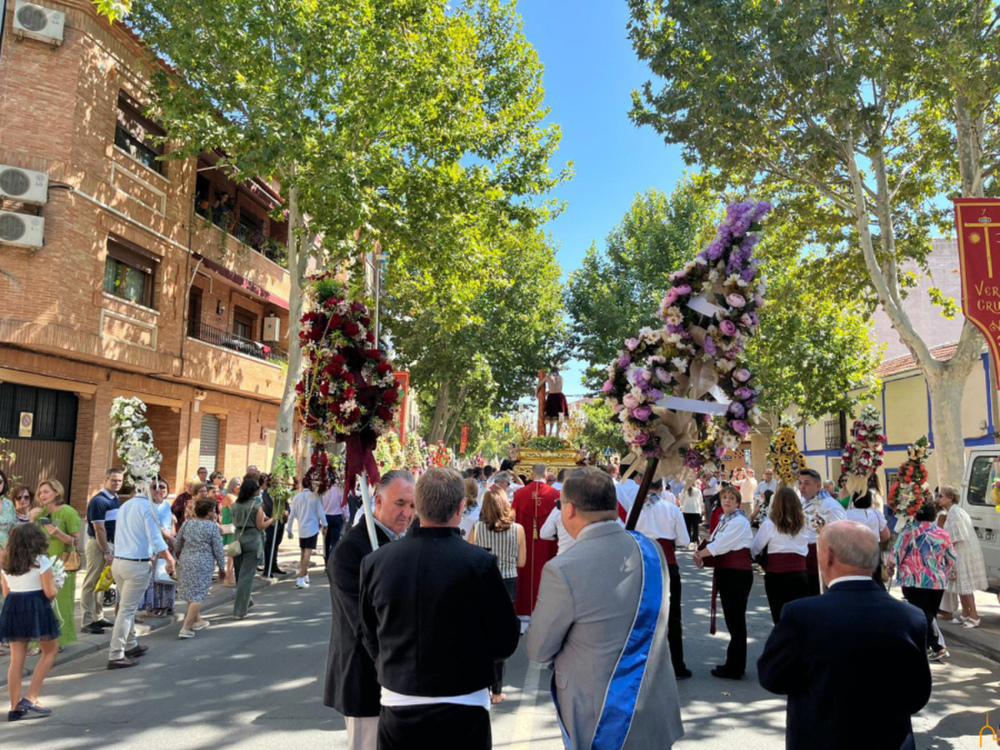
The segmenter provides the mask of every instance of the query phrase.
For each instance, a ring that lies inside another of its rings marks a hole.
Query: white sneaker
[[[178,639],[189,639],[195,637],[195,632],[192,630],[184,629],[182,628],[179,633]]]
[[[297,578],[296,581],[296,588],[304,588],[308,585],[303,578]]]
[[[202,630],[209,627],[212,624],[208,621],[202,621],[194,624],[191,629],[193,631],[197,631]]]
[[[304,579],[307,584],[310,582],[310,578],[308,573],[307,573],[304,578]]]
[[[304,579],[303,580],[302,588],[306,588],[306,589],[310,587],[310,584],[308,578]]]

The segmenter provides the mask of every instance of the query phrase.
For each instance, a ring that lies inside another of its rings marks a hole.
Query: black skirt
[[[60,626],[51,602],[41,590],[26,592],[11,592],[4,601],[3,608],[0,612],[0,642],[23,642],[56,640],[60,634]]]

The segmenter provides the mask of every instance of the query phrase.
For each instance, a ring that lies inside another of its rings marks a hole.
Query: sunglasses
[[[15,497],[16,500],[30,500],[31,496],[28,494],[22,494]]]

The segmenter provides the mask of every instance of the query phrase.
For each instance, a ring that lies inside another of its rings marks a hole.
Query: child
[[[48,540],[41,528],[34,524],[21,524],[12,529],[5,553],[0,582],[5,599],[0,616],[0,641],[10,642],[12,654],[8,672],[8,687],[11,703],[8,721],[50,715],[52,710],[37,704],[40,687],[57,656],[60,627],[51,603],[57,592],[50,561],[47,556]],[[28,691],[21,698],[21,681],[29,641],[39,641],[42,655],[34,670]]]

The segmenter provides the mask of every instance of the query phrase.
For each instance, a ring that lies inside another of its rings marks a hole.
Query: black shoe
[[[679,670],[675,670],[675,677],[676,681],[679,681],[691,678],[693,675],[692,671],[686,668]]]
[[[718,678],[736,680],[742,679],[743,674],[734,673],[729,671],[722,667],[718,667],[711,670],[711,675]]]
[[[94,622],[82,627],[81,631],[88,634],[101,635],[104,631],[104,627],[98,623]]]
[[[125,656],[129,659],[136,659],[140,657],[146,653],[150,649],[146,646],[138,645],[130,650],[125,651]]]
[[[12,722],[17,721],[28,718],[31,718],[26,709],[16,709],[8,712],[8,722]]]
[[[102,618],[94,623],[98,625],[105,628],[111,628],[114,626],[114,622],[111,621],[106,618]]]
[[[274,568],[273,569],[273,573],[279,576],[285,576],[289,573],[285,571],[276,567]]]
[[[107,667],[108,670],[114,670],[128,668],[136,666],[141,662],[137,660],[125,657],[117,660],[112,660],[108,662]]]

